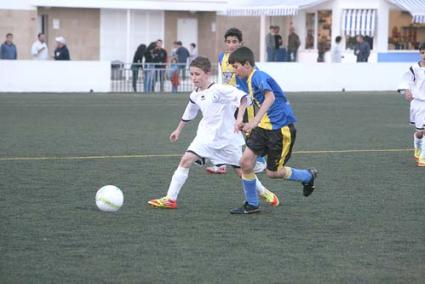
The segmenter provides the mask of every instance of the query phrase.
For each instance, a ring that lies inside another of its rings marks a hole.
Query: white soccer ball
[[[97,191],[96,196],[96,204],[98,208],[102,211],[109,212],[114,212],[120,209],[124,201],[124,197],[122,191],[117,187],[113,185],[107,185],[102,187]]]

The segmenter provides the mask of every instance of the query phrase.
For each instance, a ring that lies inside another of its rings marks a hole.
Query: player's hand
[[[409,102],[413,100],[413,96],[410,90],[406,89],[408,90],[405,90],[404,96],[405,100]]]
[[[179,139],[180,131],[178,130],[176,130],[172,132],[169,137],[170,141],[174,143],[175,142]]]
[[[243,128],[242,128],[244,132],[251,132],[253,128],[254,129],[256,126],[257,128],[257,124],[251,121],[252,122],[250,122],[243,124]]]
[[[244,123],[241,121],[236,121],[234,127],[234,132],[236,133],[242,130],[243,130]]]

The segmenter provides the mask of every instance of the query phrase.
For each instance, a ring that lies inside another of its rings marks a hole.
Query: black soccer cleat
[[[317,169],[313,168],[307,170],[311,173],[312,177],[309,182],[305,183],[302,183],[303,187],[303,194],[306,198],[307,197],[312,194],[315,189],[315,180],[317,176],[318,172]]]
[[[259,206],[250,205],[248,202],[245,202],[242,207],[232,209],[230,212],[232,214],[247,214],[258,213],[260,212],[259,207]]]

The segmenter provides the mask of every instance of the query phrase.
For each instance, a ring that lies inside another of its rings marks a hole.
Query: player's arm
[[[169,138],[171,142],[176,142],[179,138],[181,132],[188,122],[192,120],[196,117],[199,110],[199,107],[195,104],[193,100],[190,99],[188,104],[187,105],[182,117],[176,129],[171,133]]]
[[[244,114],[246,110],[248,102],[248,96],[246,95],[242,97],[240,101],[240,105],[238,107],[238,112],[235,124],[235,132],[242,130],[244,123],[243,125],[243,120]]]
[[[260,122],[265,114],[274,102],[275,101],[275,97],[272,91],[267,90],[266,92],[265,90],[264,96],[265,98],[253,120],[249,122],[244,124],[243,130],[246,132],[250,132],[253,128],[257,127]]]
[[[415,76],[415,75],[412,68],[410,70],[403,75],[402,80],[397,89],[398,92],[403,96],[405,100],[411,102],[409,101],[413,100],[413,95],[411,91],[412,85],[414,84]]]

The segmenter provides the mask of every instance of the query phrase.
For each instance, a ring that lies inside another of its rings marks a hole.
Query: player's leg
[[[425,167],[425,138],[423,138],[424,134],[425,120],[425,103],[417,100],[413,100],[410,105],[410,119],[411,123],[415,125],[416,129],[414,136],[414,150],[415,148],[414,156],[418,166]]]
[[[280,202],[280,201],[277,195],[271,191],[266,188],[256,176],[256,189],[258,193],[259,196],[267,203],[271,206],[275,207],[279,206]],[[242,177],[242,172],[240,168],[241,167],[234,167],[234,170],[237,176],[238,175],[241,179]]]
[[[293,146],[295,142],[296,134],[296,130],[293,125],[289,125],[282,128],[278,131],[269,131],[270,138],[268,141],[268,157],[266,174],[271,178],[281,178],[302,183],[304,196],[309,196],[314,191],[315,187],[314,183],[317,175],[317,169],[299,169],[286,166],[286,164],[289,160],[291,156]]]
[[[178,206],[176,202],[179,193],[187,179],[189,172],[190,167],[192,166],[194,162],[200,158],[199,156],[192,152],[188,150],[182,157],[179,164],[172,177],[166,196],[158,199],[154,199],[147,202],[152,206],[156,208],[161,208],[174,209]]]

